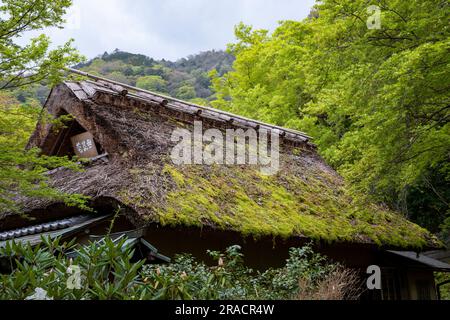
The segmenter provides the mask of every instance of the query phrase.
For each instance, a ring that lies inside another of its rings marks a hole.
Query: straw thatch
[[[173,142],[169,139],[175,128],[192,128],[193,120],[202,120],[205,128],[260,128],[263,124],[207,109],[201,109],[194,105],[119,86],[115,83],[83,81],[63,83],[54,88],[45,106],[50,114],[57,115],[66,112],[74,116],[79,125],[93,134],[98,144],[108,155],[108,161],[96,161],[87,166],[83,172],[74,172],[67,170],[58,170],[50,175],[54,186],[66,192],[83,194],[96,199],[104,198],[113,199],[127,210],[130,220],[140,226],[153,223],[213,228],[219,230],[230,230],[253,236],[304,237],[329,241],[365,243],[404,248],[438,247],[439,243],[428,231],[408,221],[397,213],[362,200],[356,200],[349,196],[345,185],[340,176],[321,159],[309,137],[302,133],[276,127],[266,127],[282,134],[280,171],[274,176],[263,176],[255,166],[195,165],[175,166],[169,157]],[[29,146],[39,146],[46,154],[51,154],[59,140],[51,125],[40,123],[32,137]],[[26,199],[26,207],[29,211],[49,207],[53,202],[36,199]]]

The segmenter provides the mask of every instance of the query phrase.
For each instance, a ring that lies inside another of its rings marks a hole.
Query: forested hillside
[[[141,54],[134,54],[117,50],[110,53],[106,52],[93,59],[75,66],[78,69],[144,89],[169,95],[178,98],[208,105],[213,96],[209,74],[214,69],[220,76],[230,71],[234,60],[233,56],[223,51],[207,51],[180,59],[174,62],[164,60],[156,60]],[[21,87],[14,90],[14,94],[20,102],[36,99],[43,105],[50,89],[44,82],[25,87]]]
[[[148,90],[163,93],[178,98],[188,100],[195,100],[200,103],[205,103],[212,98],[211,83],[208,74],[212,69],[221,75],[231,70],[231,66],[234,59],[232,55],[222,51],[210,51],[204,52],[181,59],[175,62],[163,60],[158,61],[140,54],[133,54],[116,50],[109,54],[105,52],[103,55],[88,62],[77,66],[77,68],[90,73],[100,75],[121,82]]]

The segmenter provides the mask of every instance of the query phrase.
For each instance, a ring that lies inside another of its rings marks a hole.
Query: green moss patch
[[[297,172],[282,170],[275,176],[262,176],[256,168],[245,166],[176,166],[166,163],[157,174],[154,170],[145,178],[145,170],[135,170],[137,179],[149,180],[153,179],[163,183],[164,193],[156,197],[148,190],[139,189],[139,193],[129,189],[121,195],[131,205],[152,211],[146,218],[164,225],[209,226],[217,229],[238,231],[244,235],[253,237],[270,236],[286,238],[293,236],[300,236],[332,242],[338,241],[361,242],[401,247],[418,248],[438,242],[426,230],[410,222],[398,214],[361,200],[357,201],[348,195],[339,177],[325,170],[312,167],[307,171]],[[136,181],[137,185],[143,186],[142,181]]]

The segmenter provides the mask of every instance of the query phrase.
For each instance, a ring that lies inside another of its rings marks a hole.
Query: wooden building
[[[337,261],[364,272],[369,265],[379,265],[382,270],[382,289],[367,293],[366,297],[381,299],[437,299],[433,271],[450,271],[450,265],[422,254],[425,250],[440,250],[443,246],[431,233],[385,207],[351,197],[342,179],[317,153],[311,138],[300,132],[263,123],[221,111],[192,104],[89,75],[83,74],[91,80],[65,82],[53,88],[45,105],[47,112],[56,117],[67,114],[73,115],[73,120],[64,128],[56,130],[50,123],[40,122],[29,142],[29,147],[39,147],[45,155],[76,156],[90,159],[81,173],[62,168],[48,173],[54,186],[65,192],[83,194],[90,197],[95,214],[49,200],[37,199],[21,199],[31,220],[7,213],[0,214],[0,246],[9,240],[37,243],[42,234],[68,238],[75,237],[82,243],[105,233],[113,216],[120,211],[113,230],[116,236],[126,234],[144,249],[144,256],[153,262],[166,262],[176,253],[188,252],[204,260],[207,249],[222,249],[234,244],[242,245],[247,264],[260,269],[283,265],[290,248],[314,241],[316,250]],[[204,130],[213,128],[225,133],[227,129],[265,129],[280,136],[280,168],[275,175],[262,175],[257,165],[175,165],[169,157],[176,143],[171,140],[174,130],[181,128],[192,131],[195,121],[201,121]]]

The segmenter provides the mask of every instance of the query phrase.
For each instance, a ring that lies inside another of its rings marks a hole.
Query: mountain
[[[84,63],[78,64],[74,68],[100,76],[108,78],[144,89],[165,94],[181,99],[207,105],[213,98],[213,93],[210,88],[211,82],[208,73],[215,68],[220,76],[231,70],[235,58],[226,52],[212,50],[189,56],[178,60],[174,62],[165,60],[156,60],[141,54],[133,54],[116,49],[111,53],[106,52]],[[51,89],[45,83],[41,83],[12,90],[12,94],[22,103],[31,103],[37,100],[43,105]]]
[[[207,102],[212,99],[213,94],[210,88],[211,83],[208,74],[211,70],[216,70],[220,76],[231,70],[234,57],[223,51],[215,51],[215,50],[203,52],[180,59],[174,62],[164,60],[156,60],[141,54],[135,54],[122,51],[117,49],[111,53],[105,53],[83,64],[79,64],[76,68],[97,75],[105,77],[147,90],[163,93],[181,99]]]

